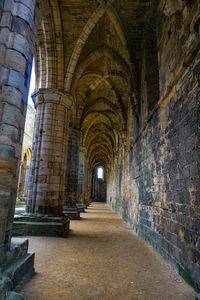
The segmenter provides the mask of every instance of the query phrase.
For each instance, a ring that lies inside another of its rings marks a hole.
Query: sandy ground
[[[186,300],[195,299],[195,293],[193,289],[185,283],[175,271],[149,246],[143,241],[114,213],[110,209],[106,204],[98,203],[93,203],[89,208],[86,213],[82,213],[82,219],[78,221],[71,221],[71,231],[68,238],[29,237],[30,243],[29,251],[36,252],[35,268],[36,270],[36,275],[18,291],[24,295],[26,300],[68,300],[115,300],[126,299],[135,300],[139,299],[144,300],[162,300],[175,299]]]

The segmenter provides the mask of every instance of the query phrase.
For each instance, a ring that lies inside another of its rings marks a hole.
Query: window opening
[[[31,94],[34,92],[35,88],[35,61],[33,57],[33,60],[31,74],[30,84],[28,98],[28,104],[33,107],[34,107],[33,100],[32,102]]]
[[[102,180],[103,180],[104,176],[104,171],[102,167],[98,167],[97,172],[97,179]]]

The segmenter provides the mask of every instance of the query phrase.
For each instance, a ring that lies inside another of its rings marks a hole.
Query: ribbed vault
[[[87,148],[87,157],[91,170],[99,164],[105,167],[113,161],[113,149],[118,147],[121,137],[118,132],[127,131],[127,124],[131,122],[132,114],[138,117],[140,110],[140,102],[141,70],[144,39],[147,29],[149,34],[155,10],[153,1],[119,0],[106,1],[100,0],[87,0],[82,3],[71,0],[47,0],[48,4],[39,24],[36,47],[37,88],[57,88],[71,94],[74,100],[73,106],[71,110],[69,123],[70,127],[78,129],[82,133],[80,145]]]

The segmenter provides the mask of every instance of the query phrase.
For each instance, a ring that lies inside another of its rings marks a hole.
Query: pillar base
[[[41,215],[29,214],[31,215],[26,214],[28,215],[19,216],[15,216],[13,226],[13,236],[44,236],[61,237],[66,238],[69,232],[69,226],[70,222],[68,216],[64,214],[63,216],[55,216]]]
[[[88,199],[87,204],[87,206],[91,206],[90,205],[93,201],[93,199]]]
[[[5,252],[4,257],[4,262],[1,266],[0,279],[0,299],[3,300],[19,299],[23,299],[23,296],[14,292],[10,292],[13,290],[23,281],[29,280],[34,273],[34,253],[27,253],[28,247],[28,240],[24,239],[16,238],[12,238],[11,243],[10,250]]]
[[[93,201],[92,199],[88,199],[86,202],[86,207],[88,208],[90,206]]]
[[[84,204],[82,203],[78,203],[76,204],[77,208],[81,211],[79,212],[85,212],[85,209],[88,207]]]
[[[80,220],[80,211],[76,206],[72,207],[67,206],[63,206],[63,213],[68,215],[69,219],[72,220]]]

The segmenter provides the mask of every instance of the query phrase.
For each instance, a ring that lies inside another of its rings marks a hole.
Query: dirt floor
[[[191,287],[187,285],[175,271],[149,246],[143,241],[114,213],[110,209],[106,204],[98,203],[93,203],[86,212],[81,214],[82,219],[78,221],[71,221],[71,231],[68,238],[29,237],[30,242],[30,246],[29,250],[36,252],[36,259],[35,263],[36,275],[18,291],[24,295],[26,300],[68,300],[114,300],[127,299],[134,300],[138,299],[151,300],[162,300],[175,299],[186,300],[195,299],[195,293]]]

